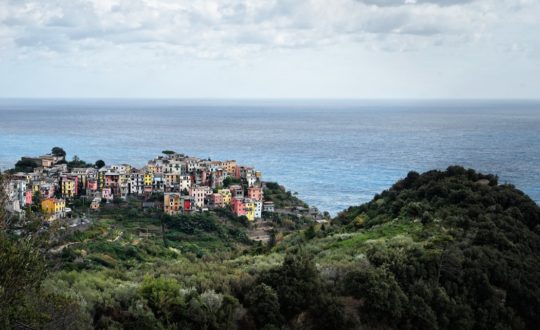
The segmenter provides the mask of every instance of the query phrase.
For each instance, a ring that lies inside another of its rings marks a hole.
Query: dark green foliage
[[[345,329],[354,328],[356,324],[350,320],[348,318],[345,314],[343,303],[340,303],[334,295],[326,294],[322,294],[309,309],[309,317],[311,328],[323,330],[328,329]]]
[[[10,172],[33,172],[33,170],[39,166],[36,162],[30,159],[21,159],[15,164],[15,168]]]
[[[283,322],[283,318],[280,313],[280,306],[277,293],[269,286],[263,283],[253,287],[246,296],[244,304],[249,310],[256,323],[257,327],[261,328],[266,325],[280,326]]]
[[[267,241],[267,245],[268,249],[269,249],[273,248],[276,244],[277,243],[276,230],[272,230],[270,233],[268,243]]]
[[[345,292],[356,298],[364,300],[360,308],[360,315],[361,319],[377,323],[388,322],[387,326],[397,326],[408,303],[407,297],[403,292],[395,279],[393,274],[381,268],[366,267],[351,272],[347,274],[343,282]]]
[[[23,320],[32,316],[26,314],[32,312],[24,310],[30,305],[29,299],[38,291],[41,281],[45,278],[46,272],[44,256],[39,249],[39,245],[29,239],[14,239],[9,237],[4,233],[0,231],[0,328],[9,328],[9,325],[16,320]]]
[[[181,215],[173,217],[164,217],[165,222],[169,228],[175,229],[184,233],[193,234],[198,231],[217,232],[219,236],[224,234],[223,228],[217,224],[217,219],[213,215],[204,213],[198,213],[191,215]]]
[[[309,228],[305,230],[304,234],[305,238],[309,240],[309,239],[313,239],[317,234],[314,225],[312,225],[308,227]]]
[[[396,218],[420,221],[425,226],[416,238],[427,242],[422,246],[412,246],[405,249],[385,245],[369,250],[367,256],[371,266],[355,270],[347,275],[344,283],[345,291],[364,301],[361,307],[361,319],[372,323],[409,328],[469,328],[482,329],[505,328],[535,328],[540,320],[540,238],[535,230],[540,222],[540,208],[528,197],[510,185],[497,185],[497,177],[482,174],[453,165],[445,171],[432,171],[422,174],[411,172],[389,190],[379,195],[371,202],[358,207],[352,207],[338,216],[337,222],[347,224],[348,228],[354,230],[354,219],[363,216],[367,218],[364,225],[368,228],[391,221]]]
[[[94,165],[95,167],[99,169],[105,166],[105,162],[102,160],[97,160]]]
[[[30,218],[23,222],[16,219],[11,219],[4,209],[4,203],[7,199],[4,188],[4,177],[0,172],[0,329],[15,327],[16,322],[32,319],[40,315],[34,306],[34,296],[38,293],[42,281],[46,275],[45,255],[41,252],[46,242],[44,236],[38,233],[40,222]],[[10,227],[15,227],[22,229],[19,236],[15,236],[10,233]]]
[[[264,273],[260,274],[258,281],[260,284],[251,291],[248,297],[252,297],[256,289],[263,290],[264,286],[268,285],[277,293],[281,313],[287,322],[297,328],[320,329],[345,329],[352,326],[345,315],[343,307],[339,302],[329,286],[325,285],[321,279],[319,272],[316,268],[311,255],[300,251],[295,253],[288,253],[281,266]],[[271,295],[272,291],[266,289],[267,295]],[[256,320],[263,316],[253,316]],[[266,300],[272,300],[268,296]],[[305,313],[305,318],[301,317]],[[276,322],[271,324],[280,324]],[[246,302],[250,302],[249,298]]]
[[[321,294],[321,285],[319,275],[310,256],[303,254],[287,254],[282,266],[261,275],[260,281],[273,287],[278,294],[282,313],[288,320],[302,311],[310,307]]]
[[[65,157],[66,155],[66,153],[63,148],[59,147],[53,147],[51,151],[51,154],[57,157]]]
[[[276,208],[281,208],[294,207],[298,206],[307,208],[309,206],[295,196],[289,191],[286,191],[285,188],[274,182],[264,182],[264,195],[265,201],[273,201]]]
[[[228,188],[229,186],[237,184],[241,184],[241,180],[228,176],[223,181],[223,186],[224,188]]]
[[[69,168],[79,168],[90,167],[94,167],[94,164],[88,163],[83,160],[82,160],[76,155],[74,155],[71,161],[67,162],[68,169]]]

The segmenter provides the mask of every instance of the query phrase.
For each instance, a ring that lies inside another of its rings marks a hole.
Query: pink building
[[[211,204],[212,206],[221,208],[225,207],[225,203],[224,200],[223,195],[216,193],[215,193],[211,195],[211,200],[210,198]]]
[[[89,180],[87,184],[87,189],[91,191],[97,191],[98,189],[98,184],[97,180]]]
[[[118,185],[119,181],[119,174],[115,173],[106,173],[105,176],[105,185],[109,187],[113,186]]]
[[[25,205],[31,205],[32,203],[32,201],[33,195],[31,190],[27,190],[25,193]]]
[[[247,197],[249,198],[258,201],[262,201],[263,197],[262,188],[260,187],[250,187],[248,188]]]
[[[236,216],[239,216],[246,215],[245,205],[242,199],[237,198],[233,198],[231,204],[233,212]]]

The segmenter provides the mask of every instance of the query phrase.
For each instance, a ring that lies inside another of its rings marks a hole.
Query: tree
[[[305,310],[315,303],[319,300],[322,289],[319,275],[311,256],[302,252],[296,254],[290,253],[287,254],[281,267],[279,267],[261,275],[260,282],[270,285],[278,294],[282,314],[289,320],[299,313]]]
[[[95,167],[99,169],[105,166],[105,162],[102,160],[97,160],[95,163]]]
[[[311,225],[304,233],[305,238],[309,240],[313,239],[317,234],[314,225]]]
[[[162,153],[166,155],[171,155],[176,154],[176,152],[171,150],[163,150]]]
[[[271,230],[267,244],[268,249],[272,249],[276,244],[277,243],[276,230],[274,229],[272,230]]]
[[[179,307],[182,307],[185,303],[184,298],[180,293],[181,286],[176,279],[159,277],[160,278],[145,277],[140,289],[141,294],[145,299],[150,308],[156,316],[167,324],[173,316],[174,311]]]
[[[63,148],[59,147],[53,147],[51,151],[52,155],[56,156],[57,157],[65,157],[66,155],[66,153]]]
[[[32,205],[34,210],[37,211],[41,210],[41,205],[42,197],[39,191],[35,191],[33,194],[32,199]]]
[[[362,317],[376,322],[381,322],[381,320],[386,320],[386,322],[397,322],[401,318],[407,303],[407,297],[402,290],[392,274],[383,269],[366,267],[351,272],[347,274],[344,280],[344,284],[345,292],[358,299],[362,299],[366,302],[360,306],[360,310]]]
[[[280,312],[280,306],[277,293],[269,286],[263,283],[262,283],[250,289],[245,298],[245,306],[247,306],[258,328],[261,328],[266,325],[273,325],[278,326],[283,323],[283,318]]]
[[[26,172],[31,172],[36,168],[39,166],[36,162],[30,159],[20,159],[15,165],[15,171]]]
[[[83,167],[93,167],[93,165],[91,164],[86,163],[85,161],[80,159],[77,155],[74,155],[71,161],[67,163],[68,167],[68,168]]]
[[[0,328],[5,329],[12,328],[16,322],[31,319],[38,316],[31,302],[35,296],[46,273],[46,265],[44,256],[41,251],[42,246],[46,240],[38,234],[39,223],[26,218],[24,222],[10,219],[4,208],[6,198],[4,180],[0,173]],[[20,236],[14,238],[9,233],[10,226],[15,226],[23,228]]]
[[[223,182],[223,186],[226,188],[228,188],[230,185],[239,184],[241,183],[241,181],[232,177],[229,176],[225,178]]]

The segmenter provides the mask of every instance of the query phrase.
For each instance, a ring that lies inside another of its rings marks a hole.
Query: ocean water
[[[0,169],[10,168],[21,156],[45,154],[54,146],[64,147],[70,159],[75,154],[87,161],[102,159],[108,164],[123,162],[141,166],[167,148],[201,158],[222,159],[236,159],[240,164],[252,165],[263,171],[264,180],[278,181],[310,204],[334,214],[349,206],[366,202],[411,170],[420,172],[432,169],[443,169],[450,165],[457,164],[498,175],[501,182],[511,183],[530,195],[535,201],[540,202],[540,101],[317,101],[189,100],[0,100]]]

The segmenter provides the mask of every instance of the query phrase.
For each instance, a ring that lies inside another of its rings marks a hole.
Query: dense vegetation
[[[74,155],[71,161],[65,161],[66,153],[63,148],[57,147],[53,147],[50,154],[61,159],[54,164],[66,164],[69,169],[78,168],[86,168],[91,167],[102,168],[105,164],[104,160],[99,160],[92,164],[80,159],[77,155]],[[7,172],[12,174],[19,172],[23,172],[27,173],[32,172],[37,168],[41,166],[39,162],[34,159],[28,158],[23,158],[16,163],[14,168],[11,169]]]
[[[265,246],[248,241],[246,234],[247,224],[223,210],[214,214],[168,217],[155,210],[142,211],[129,204],[103,209],[97,217],[98,221],[87,230],[66,235],[48,253],[48,274],[21,280],[33,282],[16,291],[20,308],[3,315],[4,325],[17,321],[37,327],[53,328],[264,329],[359,329],[372,328],[467,329],[538,328],[540,304],[540,208],[529,198],[511,185],[499,185],[496,177],[457,167],[451,167],[444,171],[432,171],[422,174],[413,172],[366,204],[349,208],[334,218],[331,224],[309,226],[286,235],[279,233]],[[266,185],[277,201],[284,195],[284,204],[299,205],[297,200],[278,186]],[[1,258],[24,258],[26,250],[9,248]],[[20,263],[4,263],[0,264],[12,274]],[[20,244],[3,233],[3,244]]]
[[[276,208],[287,208],[302,207],[306,208],[309,206],[294,195],[294,194],[287,190],[282,186],[277,183],[273,182],[265,182],[264,188],[264,192],[265,200],[274,202]]]
[[[506,328],[536,328],[540,321],[540,208],[531,199],[510,185],[498,185],[496,177],[455,166],[443,171],[431,171],[421,175],[413,172],[367,204],[350,208],[335,220],[345,224],[349,230],[372,231],[385,226],[410,223],[410,234],[383,243],[375,242],[366,249],[363,262],[356,265],[343,279],[343,291],[363,301],[359,309],[361,317],[368,323],[403,328],[470,328],[483,329]]]

